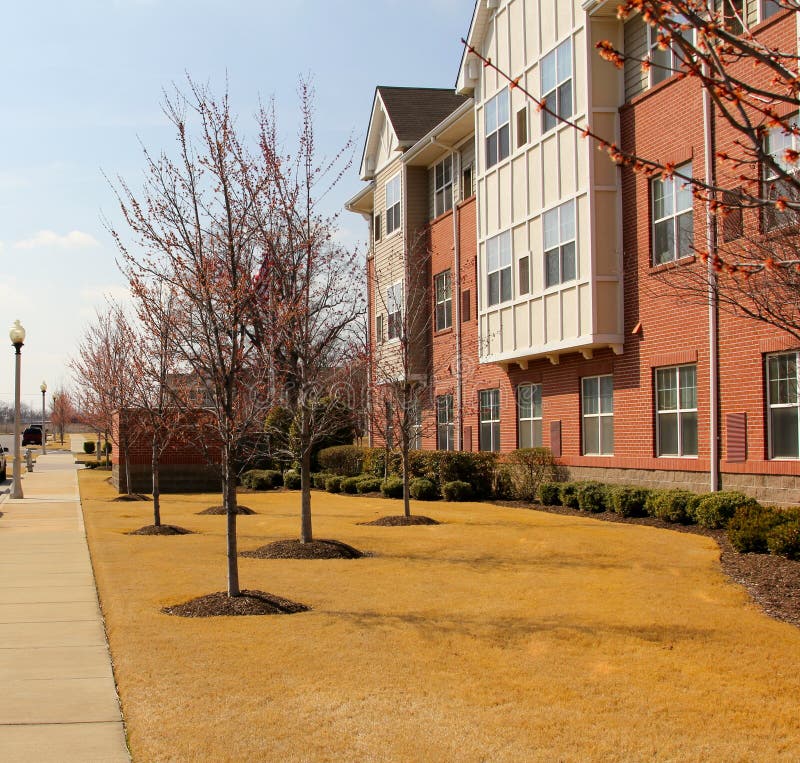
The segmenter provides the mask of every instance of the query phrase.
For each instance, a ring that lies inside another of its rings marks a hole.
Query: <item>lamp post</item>
[[[21,352],[26,333],[19,320],[16,320],[9,333],[10,340],[16,351],[15,376],[15,411],[14,430],[15,434],[14,451],[13,478],[12,499],[20,499],[24,498],[21,483],[21,460],[20,456],[21,436],[20,407],[20,386]]]
[[[46,432],[45,397],[47,389],[46,381],[43,381],[40,387],[42,394],[42,455],[46,455]]]

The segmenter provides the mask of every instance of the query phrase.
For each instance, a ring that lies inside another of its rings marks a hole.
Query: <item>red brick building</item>
[[[420,396],[418,445],[427,448],[510,450],[535,444],[549,447],[573,477],[695,489],[741,489],[767,501],[800,502],[800,405],[798,401],[798,342],[785,332],[711,304],[702,290],[706,266],[694,254],[708,247],[708,211],[678,181],[653,180],[616,167],[571,128],[547,118],[471,54],[464,53],[456,91],[377,88],[361,170],[367,185],[347,206],[369,220],[371,243],[368,265],[373,376],[402,350],[401,319],[411,304],[426,304],[426,317],[417,333],[415,377]],[[596,56],[594,42],[607,38],[631,56],[672,55],[656,48],[652,29],[638,16],[618,21],[615,2],[580,0],[476,2],[468,43],[576,123],[590,122],[597,131],[639,155],[680,166],[700,178],[712,171],[721,185],[729,183],[716,153],[730,149],[737,137],[727,123],[705,107],[700,82],[630,62],[620,71]],[[798,15],[763,0],[745,0],[736,6],[754,36],[784,50],[797,50]],[[786,236],[756,212],[747,212],[726,231],[711,217],[714,232],[728,243],[742,236]]]

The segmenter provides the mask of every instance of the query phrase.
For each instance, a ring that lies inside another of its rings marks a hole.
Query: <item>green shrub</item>
[[[106,455],[111,454],[112,450],[112,445],[110,442],[106,441],[103,446],[103,451]]]
[[[301,488],[301,476],[299,472],[292,470],[287,470],[283,476],[283,483],[285,488],[292,490],[297,490]]]
[[[687,508],[694,494],[686,490],[674,489],[652,491],[646,500],[645,507],[648,514],[668,522],[685,524],[690,523],[691,517]]]
[[[403,498],[403,480],[399,477],[392,475],[381,483],[381,491],[386,498]]]
[[[471,500],[474,492],[471,485],[467,482],[459,480],[454,480],[444,484],[442,488],[442,495],[445,500],[454,502]]]
[[[325,488],[327,492],[332,493],[341,493],[341,483],[343,478],[339,475],[335,475],[328,478],[325,483]]]
[[[425,478],[413,478],[409,484],[409,493],[411,497],[417,500],[428,501],[438,499],[438,492],[434,482]]]
[[[795,519],[788,521],[784,521],[769,531],[766,537],[769,553],[795,560],[800,559],[800,520]]]
[[[633,517],[645,515],[645,505],[650,491],[646,489],[629,486],[616,486],[609,489],[607,495],[608,508],[623,517]]]
[[[741,553],[767,553],[768,549],[767,537],[773,529],[784,522],[784,518],[779,511],[756,503],[738,508],[728,523],[727,534],[732,546]]]
[[[317,455],[317,461],[323,471],[342,476],[356,476],[362,473],[365,449],[359,446],[351,445],[340,445],[322,449]]]
[[[559,496],[561,505],[571,508],[578,508],[578,504],[577,493],[580,483],[572,482],[562,483],[559,490]]]
[[[358,478],[357,487],[358,492],[363,494],[364,493],[379,492],[381,488],[381,482],[380,478],[369,475],[363,475]]]
[[[578,485],[576,493],[578,508],[582,511],[595,513],[605,511],[606,507],[606,492],[605,487],[602,483],[591,481],[587,481]]]
[[[342,492],[350,494],[354,494],[358,492],[358,484],[361,478],[354,476],[352,477],[346,477],[341,480],[341,488]]]
[[[540,483],[553,478],[554,462],[551,451],[546,448],[525,448],[512,451],[507,458],[513,489],[514,499],[532,502],[537,500]]]
[[[542,482],[539,486],[538,498],[541,503],[546,506],[553,506],[560,505],[561,501],[560,495],[561,483],[553,482]]]
[[[244,486],[254,490],[270,490],[283,484],[283,478],[280,472],[273,470],[268,470],[252,469],[244,473],[241,477],[241,482]]]
[[[83,444],[83,449],[85,454],[91,454],[95,453],[96,446],[94,441],[85,440]]]
[[[313,487],[317,489],[324,490],[326,489],[326,484],[328,479],[335,475],[325,472],[319,472],[311,475]]]
[[[737,491],[725,491],[703,495],[694,510],[695,520],[700,526],[712,529],[724,528],[734,515],[737,509],[743,506],[756,504],[756,500]]]

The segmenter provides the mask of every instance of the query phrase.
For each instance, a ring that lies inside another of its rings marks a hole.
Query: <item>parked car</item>
[[[5,481],[7,477],[7,465],[6,454],[10,450],[6,447],[0,447],[0,482]]]
[[[33,444],[34,445],[42,445],[42,425],[30,425],[23,431],[22,440],[22,446]]]

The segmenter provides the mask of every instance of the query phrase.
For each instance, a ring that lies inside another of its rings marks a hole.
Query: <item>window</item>
[[[773,16],[779,12],[786,9],[779,4],[778,0],[761,0],[761,22]]]
[[[583,455],[612,455],[614,447],[613,402],[613,379],[611,375],[582,378]]]
[[[442,450],[454,450],[454,428],[453,405],[453,397],[452,393],[436,397],[437,423],[437,449]]]
[[[452,297],[451,274],[449,269],[435,276],[434,280],[435,302],[435,330],[440,331],[452,327]]]
[[[528,136],[527,117],[528,111],[526,106],[519,110],[516,115],[516,147],[520,148],[528,142]]]
[[[385,341],[384,328],[384,315],[376,315],[376,339],[377,343],[381,344]]]
[[[674,176],[666,179],[660,178],[651,180],[652,215],[653,219],[652,239],[653,243],[653,265],[672,261],[691,254],[693,242],[693,197],[691,185],[680,178]],[[683,176],[691,177],[692,169],[691,162],[676,168]]]
[[[572,50],[571,39],[567,39],[541,60],[541,96],[547,107],[554,114],[542,109],[542,131],[547,132],[558,124],[558,117],[565,119],[571,117],[573,113],[572,72]]]
[[[574,202],[571,201],[545,213],[543,217],[545,270],[545,288],[576,279],[575,209]]]
[[[500,394],[499,389],[480,390],[479,421],[480,425],[479,434],[479,450],[484,451],[500,451]]]
[[[798,186],[798,165],[788,162],[785,155],[787,151],[798,151],[798,136],[782,127],[776,127],[768,132],[765,143],[765,151],[770,155],[780,171],[764,164],[764,185],[763,194],[765,198],[777,200],[782,198],[791,201],[800,200],[800,190]],[[770,230],[797,222],[798,214],[795,210],[780,211],[774,206],[766,206],[763,210],[762,220],[765,230]]]
[[[462,292],[461,299],[461,316],[462,322],[467,322],[471,320],[471,290],[467,289]]]
[[[520,258],[518,265],[519,271],[518,286],[520,295],[524,295],[530,293],[530,259],[527,255]]]
[[[512,296],[511,271],[511,243],[510,232],[508,231],[489,239],[486,243],[487,271],[487,302],[489,306],[510,300]]]
[[[769,458],[792,458],[796,459],[800,457],[800,428],[798,421],[800,410],[798,403],[798,354],[794,352],[767,356],[767,383],[769,418]]]
[[[468,165],[462,169],[462,188],[461,199],[464,200],[473,195],[473,169],[472,165]]]
[[[722,14],[725,24],[727,30],[736,35],[741,35],[744,30],[743,22],[745,18],[744,0],[722,0],[721,5]]]
[[[434,171],[434,187],[435,185],[434,208],[435,216],[438,216],[452,209],[453,203],[453,176],[452,172],[453,166],[452,155],[448,157],[436,165]]]
[[[505,88],[493,98],[486,102],[484,109],[486,160],[486,170],[509,156],[509,92]]]
[[[649,69],[650,79],[650,85],[653,86],[667,79],[680,68],[682,51],[676,46],[669,45],[664,48],[663,37],[672,33],[659,26],[649,26],[648,30],[649,40],[649,58],[651,65]],[[693,30],[688,30],[675,33],[693,40]],[[674,15],[676,23],[686,20],[681,15]]]
[[[386,234],[388,235],[400,227],[401,196],[400,175],[398,174],[386,183],[385,189],[386,201]]]
[[[381,214],[376,214],[374,218],[374,226],[373,230],[374,234],[374,242],[380,241],[382,233],[381,222]]]
[[[655,377],[656,387],[656,410],[657,456],[697,456],[698,450],[697,419],[697,385],[695,364],[676,367],[657,369]]]
[[[387,289],[387,330],[389,340],[399,338],[402,333],[402,315],[403,293],[403,282],[398,282]]]
[[[542,447],[542,417],[541,384],[522,384],[517,387],[518,425],[518,448]]]

